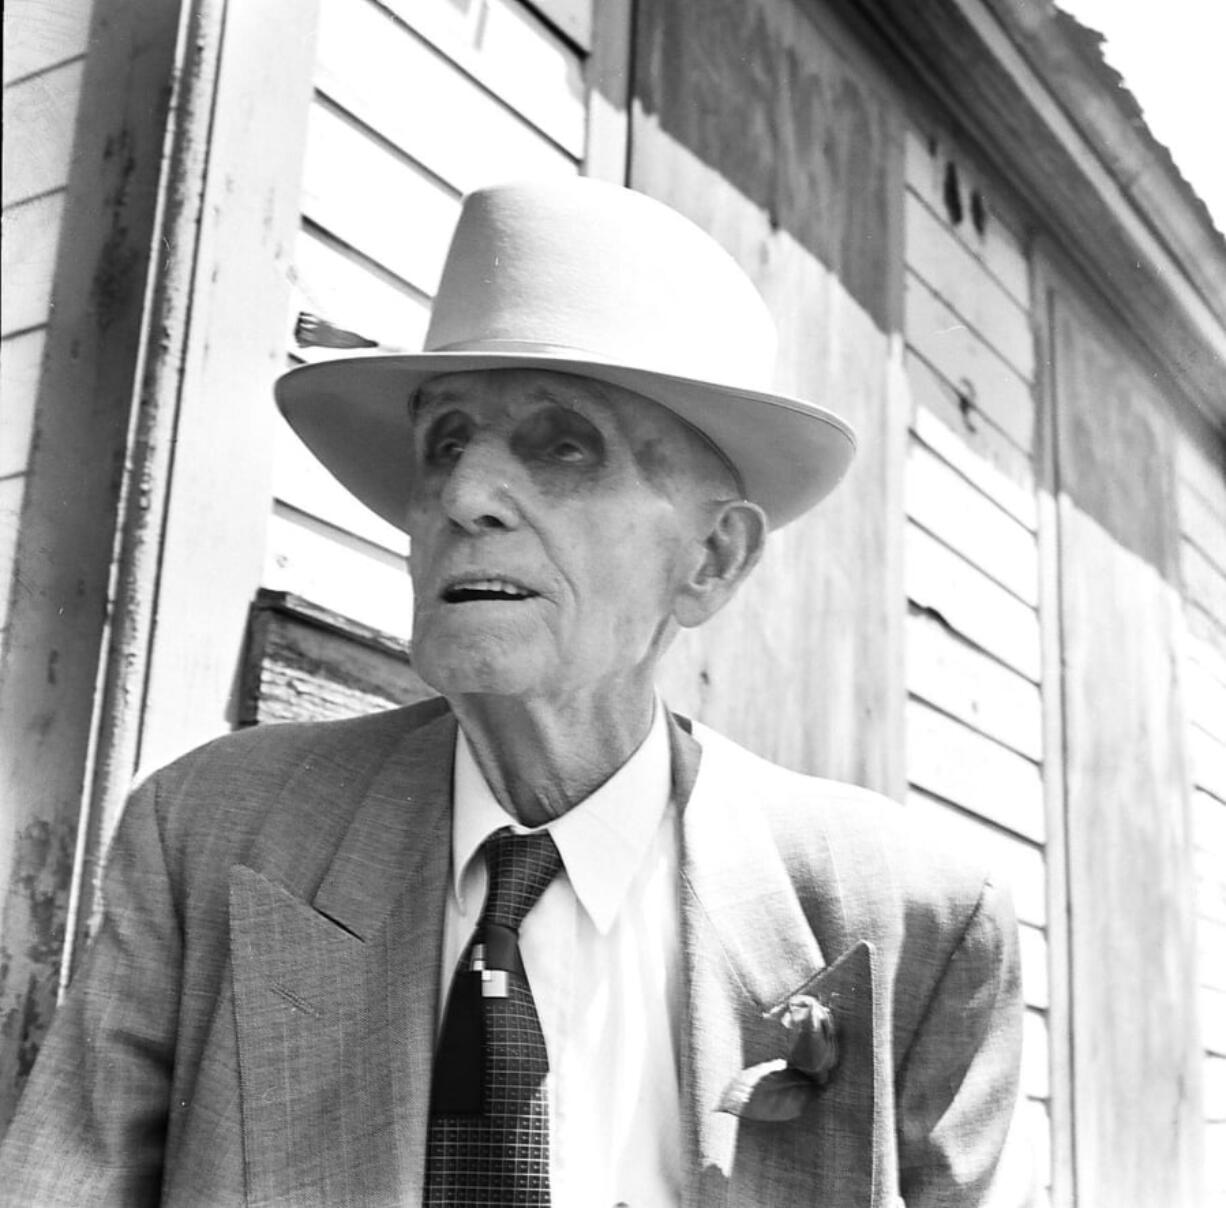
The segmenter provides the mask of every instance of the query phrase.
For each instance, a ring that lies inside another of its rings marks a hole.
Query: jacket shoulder
[[[209,897],[220,891],[214,884],[234,863],[251,862],[279,869],[279,879],[307,884],[319,876],[346,833],[370,786],[383,767],[430,726],[450,716],[445,702],[440,699],[341,721],[266,725],[225,735],[191,751],[150,776],[129,801],[124,822],[131,828],[143,828],[156,833],[173,884],[187,897],[207,889]]]
[[[928,818],[876,791],[790,770],[752,753],[710,730],[700,731],[705,755],[712,754],[754,786],[754,801],[763,813],[794,884],[801,892],[809,885],[837,886],[841,914],[849,929],[880,930],[898,939],[922,932],[958,937],[984,896],[993,897],[992,876],[984,861],[948,839],[946,830],[932,827]]]
[[[449,710],[443,698],[435,698],[415,704],[352,718],[331,721],[266,724],[229,733],[205,743],[151,774],[148,780],[156,782],[161,792],[173,792],[203,778],[226,780],[293,771],[306,765],[359,760],[367,762],[387,753],[407,735],[445,715]]]

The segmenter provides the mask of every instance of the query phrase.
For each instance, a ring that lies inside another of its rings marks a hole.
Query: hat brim
[[[788,523],[816,504],[839,483],[855,454],[855,436],[847,422],[814,404],[769,393],[742,390],[647,370],[561,356],[452,351],[448,352],[354,357],[295,367],[276,381],[275,396],[283,415],[311,451],[350,492],[390,524],[404,530],[409,496],[410,398],[421,383],[442,374],[479,370],[533,368],[581,376],[629,389],[668,408],[711,440],[740,471],[747,498],[764,508],[772,529]]]

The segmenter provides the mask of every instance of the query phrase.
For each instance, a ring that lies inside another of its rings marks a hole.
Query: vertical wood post
[[[4,892],[0,931],[0,1126],[6,1123],[54,1007],[71,889],[74,853],[96,716],[96,686],[111,601],[110,581],[119,499],[124,482],[142,346],[146,340],[145,300],[153,265],[164,151],[186,6],[166,0],[96,0],[82,84],[80,115],[68,183],[35,418],[29,473],[16,550],[14,586],[0,692],[0,883]]]
[[[88,825],[83,832],[79,933],[90,928],[102,855],[138,765],[148,770],[231,727],[237,718],[239,678],[248,614],[260,582],[271,493],[274,410],[270,384],[284,366],[290,267],[299,220],[301,171],[315,51],[315,4],[299,0],[253,4],[199,0],[190,32],[197,57],[193,88],[169,158],[165,195],[164,264],[151,294],[151,345],[146,350],[133,476],[117,566],[116,621],[103,687],[99,742]]]
[[[1063,639],[1067,881],[1068,893],[1073,1151],[1078,1202],[1136,1208],[1200,1203],[1200,1053],[1197,1017],[1194,876],[1180,683],[1181,615],[1173,460],[1174,412],[1147,372],[1105,330],[1088,307],[1072,304],[1069,291],[1056,291],[1050,317],[1055,374],[1056,516],[1059,532],[1060,628]]]

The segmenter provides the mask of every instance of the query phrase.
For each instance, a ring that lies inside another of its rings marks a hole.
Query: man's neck
[[[652,726],[654,695],[649,691],[635,699],[568,701],[565,706],[498,696],[466,695],[449,700],[480,769],[500,805],[523,824],[536,827],[558,817],[587,798],[616,772],[640,746]]]

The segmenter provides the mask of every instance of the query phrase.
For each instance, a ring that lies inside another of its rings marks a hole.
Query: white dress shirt
[[[547,825],[562,857],[563,869],[525,919],[520,931],[520,948],[540,1018],[550,1064],[548,1080],[552,1200],[556,1208],[676,1208],[681,1194],[680,1023],[682,985],[678,896],[678,820],[671,802],[671,763],[664,707],[657,701],[651,732],[631,758],[589,798]],[[440,1022],[452,976],[480,915],[486,891],[486,868],[479,849],[491,833],[513,823],[491,792],[461,731],[457,740],[453,787],[452,877],[445,912],[439,1012]]]

